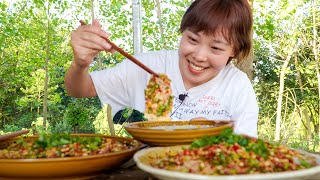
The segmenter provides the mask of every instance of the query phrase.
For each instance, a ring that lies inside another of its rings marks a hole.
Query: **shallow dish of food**
[[[190,144],[194,140],[203,136],[218,135],[224,129],[232,127],[233,123],[229,121],[224,121],[202,120],[197,120],[195,121],[148,121],[129,123],[125,124],[124,127],[127,131],[133,138],[142,142],[150,146],[168,146],[177,145]]]
[[[134,153],[142,147],[141,143],[133,139],[111,136],[92,134],[76,134],[72,135],[59,135],[47,137],[42,135],[11,139],[9,140],[0,142],[0,177],[7,179],[59,179],[80,178],[91,177],[100,172],[106,169],[117,167],[131,159]]]
[[[210,180],[230,179],[241,180],[256,180],[305,179],[320,179],[320,156],[299,150],[295,150],[282,145],[271,144],[261,140],[235,135],[225,134],[221,136],[201,138],[195,141],[190,145],[184,145],[165,147],[153,147],[138,151],[134,156],[134,160],[139,168],[151,174],[160,179],[167,180],[189,180],[193,179]]]

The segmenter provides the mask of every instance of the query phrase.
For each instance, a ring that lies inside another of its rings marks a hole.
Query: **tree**
[[[72,132],[77,133],[79,128],[80,127],[86,124],[86,123],[89,119],[89,113],[88,109],[84,106],[82,104],[83,100],[77,100],[72,103],[70,103],[65,113],[65,114],[64,118],[67,123],[73,127],[74,131]]]
[[[314,84],[315,76],[314,70],[315,68],[310,43],[312,39],[310,30],[311,24],[311,1],[295,1],[294,3],[285,1],[280,1],[270,4],[270,2],[255,0],[255,45],[257,62],[255,66],[257,70],[255,80],[258,84],[256,86],[261,112],[260,116],[261,122],[272,126],[277,124],[278,128],[274,139],[278,140],[282,138],[282,142],[292,142],[299,138],[313,138],[313,131],[317,128],[318,120],[314,117],[318,118],[319,114],[319,102],[318,97],[315,98]],[[274,104],[278,104],[278,115],[275,112]],[[274,121],[273,117],[277,117],[278,124]],[[278,83],[275,83],[275,77],[279,78]],[[293,57],[296,60],[292,61]]]
[[[249,56],[243,61],[239,63],[236,64],[237,67],[244,72],[245,72],[250,80],[253,80],[254,76],[253,78],[253,70],[254,54],[253,50],[252,48],[252,52],[250,52]],[[252,9],[253,9],[253,5],[254,1],[252,0],[248,0],[250,4]],[[251,38],[252,44],[253,42],[253,35]]]
[[[318,102],[319,106],[318,107],[318,126],[317,125],[318,136],[320,137],[320,102],[320,75],[319,64],[318,49],[319,45],[318,47],[317,44],[320,44],[318,41],[317,43],[317,24],[316,13],[317,1],[315,0],[313,0],[312,12],[313,32],[313,50],[315,63],[316,67],[316,71],[318,83],[318,98],[319,96]]]

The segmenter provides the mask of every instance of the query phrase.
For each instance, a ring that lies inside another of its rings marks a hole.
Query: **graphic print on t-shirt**
[[[189,120],[193,118],[197,118],[202,117],[207,119],[216,120],[229,120],[231,119],[231,115],[228,109],[219,101],[213,96],[209,95],[204,95],[195,101],[193,101],[187,98],[182,102],[180,101],[178,97],[174,97],[174,105],[173,110],[174,114],[170,117],[174,120]]]

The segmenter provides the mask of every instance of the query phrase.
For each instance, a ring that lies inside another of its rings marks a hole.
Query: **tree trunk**
[[[94,5],[94,0],[92,0],[90,1],[91,5],[91,22],[93,22],[94,18],[95,20]],[[102,70],[103,68],[103,67],[100,55],[98,54],[95,59],[96,59],[96,60],[98,64],[98,70]]]
[[[105,116],[107,120],[111,134],[112,135],[114,136],[115,134],[114,126],[112,118],[112,110],[110,105],[108,103],[107,105],[106,116]],[[92,22],[95,18],[94,9],[94,0],[91,0],[91,16]],[[103,69],[103,67],[100,55],[98,54],[96,58],[98,62],[98,69],[101,70]]]
[[[311,128],[310,117],[309,117],[307,108],[302,102],[303,100],[297,103],[300,105],[302,110],[301,115],[302,113],[302,118],[299,120],[303,121],[305,119],[307,126],[307,137],[308,141],[307,142],[309,143],[311,139]],[[294,57],[295,61],[295,66],[297,70],[297,74],[296,74],[299,86],[300,91],[303,97],[304,92],[303,85],[301,77],[301,74],[299,68],[298,69],[299,65],[297,55],[296,53]]]
[[[247,74],[248,77],[252,82],[253,78],[253,69],[254,53],[253,49],[252,47],[252,51],[251,51],[249,56],[243,61],[239,63],[236,64],[236,65],[239,69]],[[250,5],[251,5],[252,10],[253,12],[253,6],[254,0],[248,0]],[[253,36],[251,36],[251,42],[253,42]]]
[[[315,58],[316,69],[318,84],[318,117],[318,127],[320,127],[319,125],[320,123],[320,77],[319,62],[317,48],[317,32],[316,15],[317,1],[315,0],[313,0],[313,19],[313,51]],[[318,135],[320,138],[320,128],[318,128]]]
[[[76,125],[73,127],[73,133],[76,134],[78,133],[78,127],[80,126]]]
[[[291,49],[288,54],[286,60],[285,60],[283,65],[282,66],[280,74],[280,82],[279,89],[277,109],[276,126],[276,130],[275,141],[279,141],[280,139],[281,115],[282,100],[284,88],[284,84],[285,72],[288,65],[292,56],[293,52],[293,47],[291,47]]]
[[[247,74],[248,77],[252,82],[253,78],[253,63],[254,59],[253,52],[251,52],[249,56],[244,60],[241,62],[236,64],[236,65],[239,69]]]
[[[164,35],[164,29],[162,24],[161,9],[161,5],[160,0],[155,0],[155,4],[156,8],[159,27],[160,33],[160,39],[162,46],[163,44],[162,49],[167,49],[167,45]]]
[[[44,91],[43,108],[43,128],[46,129],[47,115],[47,110],[48,92],[48,81],[49,77],[48,66],[49,61],[50,45],[50,11],[49,13],[50,6],[50,2],[48,2],[47,13],[47,37],[46,52],[45,67],[44,65],[45,71],[45,78]]]
[[[140,53],[143,51],[142,40],[141,36],[142,38],[141,17],[141,0],[132,0],[132,16],[133,36],[133,42],[134,54]]]

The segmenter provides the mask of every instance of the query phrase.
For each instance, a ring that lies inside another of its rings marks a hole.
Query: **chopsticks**
[[[113,49],[117,51],[124,56],[139,66],[143,69],[145,70],[149,73],[156,77],[159,77],[159,75],[149,68],[143,64],[138,60],[131,55],[126,52],[122,49],[116,45],[107,38],[103,38],[112,46]],[[81,25],[86,25],[86,23],[82,20],[80,20]]]
[[[3,135],[0,135],[0,141],[3,140],[5,140],[19,136],[23,134],[25,134],[29,133],[29,130],[23,130],[19,131]]]

